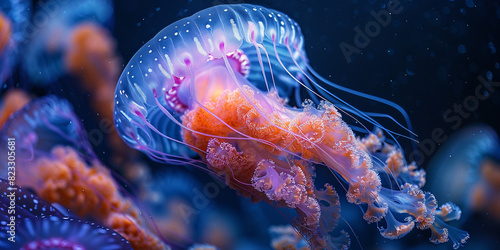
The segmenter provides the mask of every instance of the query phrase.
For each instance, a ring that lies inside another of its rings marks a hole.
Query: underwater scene
[[[0,250],[41,250],[186,249],[195,250],[422,249],[500,249],[500,50],[500,1],[481,0],[266,0],[0,0]]]

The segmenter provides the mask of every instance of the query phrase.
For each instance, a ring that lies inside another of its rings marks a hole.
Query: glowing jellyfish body
[[[74,84],[78,84],[80,88],[88,94],[91,106],[101,120],[101,124],[110,124],[113,118],[113,94],[121,68],[121,63],[116,50],[116,43],[109,30],[113,17],[113,10],[111,0],[88,0],[84,1],[72,0],[62,2],[53,0],[44,4],[50,7],[52,17],[43,28],[34,32],[25,49],[26,55],[23,62],[23,68],[32,84],[39,86],[58,85],[65,89],[72,89]],[[115,130],[108,134],[107,141],[113,151],[113,158],[112,162],[118,165],[131,158],[134,154],[120,139]],[[40,10],[35,16],[45,14],[44,10]]]
[[[115,230],[129,241],[134,248],[164,249],[168,248],[158,237],[149,230],[152,226],[133,199],[124,192],[115,180],[108,169],[97,159],[89,143],[82,125],[69,103],[54,96],[48,96],[33,101],[10,117],[0,132],[0,140],[5,143],[11,138],[15,138],[16,146],[16,184],[32,189],[43,199],[52,203],[57,203],[66,208],[74,214],[82,218],[88,218]],[[2,177],[6,178],[9,165],[6,158],[0,161],[2,172]],[[4,154],[7,149],[2,149]]]
[[[5,0],[0,3],[0,11],[10,20],[11,24],[11,37],[16,43],[24,39],[26,35],[24,32],[25,26],[29,22],[30,18],[31,10],[31,1],[23,0]]]
[[[34,249],[105,249],[109,250],[118,249],[132,249],[128,241],[114,231],[91,222],[87,222],[79,219],[67,217],[57,209],[48,203],[26,189],[21,187],[9,184],[10,182],[5,179],[0,178],[0,202],[0,219],[2,222],[0,225],[0,247],[3,249],[19,249],[23,250]],[[15,216],[15,220],[11,221],[11,216]]]
[[[16,51],[20,42],[24,39],[26,26],[30,16],[31,1],[21,0],[5,0],[0,3],[0,79],[0,83],[3,83],[4,81],[11,73],[12,66],[17,62],[16,55]]]
[[[329,93],[310,76],[308,72],[321,80],[308,65],[303,46],[303,39],[298,24],[282,13],[252,5],[221,5],[204,10],[170,25],[142,47],[128,64],[119,81],[115,94],[115,121],[119,133],[129,145],[146,153],[153,159],[165,163],[181,163],[194,166],[196,162],[184,159],[194,151],[204,160],[209,170],[225,177],[228,184],[242,195],[294,210],[298,218],[296,228],[305,237],[312,248],[346,248],[346,235],[335,238],[328,234],[336,227],[340,214],[339,196],[330,184],[315,184],[315,167],[326,167],[339,176],[349,186],[346,190],[349,202],[360,205],[365,212],[364,217],[369,223],[385,220],[386,227],[379,230],[384,237],[394,239],[402,237],[415,227],[432,230],[431,242],[440,243],[452,240],[456,249],[468,239],[468,233],[449,226],[443,222],[458,219],[459,208],[448,203],[439,208],[433,195],[420,189],[425,182],[425,173],[412,164],[407,164],[399,148],[385,142],[381,130],[363,139],[356,138],[352,130],[343,120],[338,108],[318,95],[323,101],[315,104],[310,100],[304,101],[302,109],[287,106],[288,90],[303,86],[312,94],[311,83],[322,93]],[[378,172],[392,177],[396,187],[383,187]],[[344,107],[376,125],[376,121],[344,103]]]
[[[52,148],[56,146],[71,147],[87,160],[96,158],[89,143],[84,130],[78,117],[74,114],[72,106],[66,101],[53,96],[46,97],[37,99],[27,104],[21,109],[10,116],[0,131],[0,140],[6,141],[10,138],[16,138],[16,155],[19,155],[18,164],[27,168],[34,164],[33,157],[41,157],[50,155]],[[6,167],[6,162],[2,159],[2,167]],[[30,171],[23,173],[29,176]]]
[[[51,15],[54,16],[46,24],[43,29],[35,30],[31,36],[25,47],[25,56],[23,59],[23,68],[32,83],[42,86],[46,86],[53,83],[59,78],[64,75],[70,73],[80,76],[78,73],[91,73],[92,80],[96,79],[96,74],[95,69],[88,67],[84,67],[90,65],[85,63],[88,58],[95,60],[95,64],[102,66],[99,70],[104,70],[104,75],[112,73],[117,70],[112,68],[116,60],[112,58],[100,58],[107,56],[114,47],[113,42],[106,41],[110,35],[101,26],[109,26],[113,16],[112,1],[104,0],[93,0],[83,1],[71,0],[62,2],[53,0],[44,4],[53,7]],[[92,37],[96,39],[94,47],[88,45],[89,38],[86,45],[81,33],[87,36],[93,35]],[[87,55],[80,54],[82,49],[90,50]],[[43,10],[38,11],[35,16],[44,14]],[[107,64],[103,67],[104,63],[98,60],[105,59]],[[97,79],[101,81],[107,77],[103,76]],[[102,82],[97,82],[93,84],[99,84]]]
[[[500,221],[500,141],[494,129],[485,125],[477,124],[468,127],[456,132],[439,150],[430,162],[428,167],[430,176],[429,187],[435,194],[437,198],[446,198],[465,208],[464,215],[466,217],[470,215],[472,211],[482,211],[487,212]],[[446,173],[448,178],[444,180],[436,178]],[[453,180],[463,180],[463,182],[457,182]]]
[[[30,101],[30,97],[25,92],[21,90],[13,89],[14,90],[9,90],[2,99],[2,103],[0,105],[0,130],[4,124],[7,120],[11,114],[19,110],[20,109]]]
[[[3,71],[7,71],[10,69],[11,61],[10,63],[11,58],[10,54],[11,46],[10,38],[11,34],[11,25],[9,20],[4,14],[0,12],[0,65],[2,65],[2,68],[0,72],[0,80],[2,80],[2,83],[5,76],[3,76],[7,73]]]

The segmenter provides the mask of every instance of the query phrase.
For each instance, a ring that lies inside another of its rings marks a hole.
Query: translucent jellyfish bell
[[[4,81],[11,73],[12,68],[18,61],[18,56],[19,44],[25,40],[27,36],[26,32],[26,28],[30,19],[31,11],[31,1],[23,0],[5,0],[0,2],[0,79],[0,83],[4,83]]]
[[[42,29],[35,29],[29,37],[24,47],[24,55],[22,65],[30,81],[39,86],[46,86],[54,82],[60,77],[67,73],[66,64],[66,56],[71,48],[72,39],[74,35],[74,28],[84,23],[91,23],[101,25],[107,27],[111,27],[113,16],[113,9],[111,1],[107,0],[90,0],[80,1],[76,0],[60,1],[52,0],[42,4],[46,9],[38,9],[34,16],[43,15],[48,11],[53,18],[49,19]]]
[[[10,116],[11,115],[26,105],[30,100],[30,98],[27,93],[21,90],[16,89],[12,89],[7,91],[3,97],[0,103],[0,130]]]
[[[66,100],[58,98],[54,96],[48,96],[33,101],[17,112],[7,121],[0,132],[0,140],[5,143],[11,138],[15,138],[17,149],[16,153],[18,157],[18,164],[30,164],[35,155],[42,156],[49,153],[55,145],[69,146],[75,149],[89,159],[95,158],[92,148],[87,138],[86,133],[78,117],[75,116],[72,106]]]
[[[485,173],[493,178],[495,171],[500,171],[500,141],[494,129],[486,125],[480,124],[474,124],[458,131],[453,134],[449,138],[433,157],[427,168],[429,172],[429,187],[435,194],[437,198],[447,199],[464,208],[464,216],[469,217],[473,211],[489,210],[486,206],[491,201],[491,206],[495,203],[494,201],[500,202],[500,197],[485,191],[488,189],[496,190],[497,185],[494,179],[488,181],[484,175]],[[475,188],[482,188],[482,182],[485,186],[484,197],[479,197],[479,193],[475,192]],[[490,210],[489,212],[500,220],[500,214]],[[476,195],[478,200],[475,200]]]

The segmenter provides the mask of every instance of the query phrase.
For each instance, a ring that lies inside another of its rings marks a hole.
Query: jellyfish
[[[78,84],[77,89],[81,89],[88,94],[88,100],[105,130],[112,128],[113,114],[113,94],[121,69],[121,60],[117,53],[116,42],[109,30],[112,25],[113,10],[111,1],[106,0],[66,1],[60,4],[55,0],[46,4],[57,4],[58,8],[54,8],[53,18],[49,20],[44,29],[35,33],[26,48],[26,56],[23,63],[23,68],[31,82],[36,86],[51,87],[55,89],[55,85],[65,90],[75,88],[74,84]],[[115,131],[111,129],[111,131],[106,131],[108,145],[112,148],[113,164],[121,166],[134,156],[134,152],[126,146]]]
[[[0,65],[3,65],[0,69],[0,83],[3,83],[11,73],[12,68],[17,62],[16,56],[19,44],[25,40],[25,27],[29,21],[30,15],[31,1],[23,0],[5,0],[0,3]]]
[[[68,102],[53,96],[47,96],[33,101],[17,112],[8,120],[0,132],[0,141],[7,143],[8,138],[13,138],[16,142],[16,184],[24,187],[33,189],[39,197],[49,202],[59,204],[67,209],[76,216],[86,219],[90,219],[114,230],[127,239],[135,249],[147,248],[152,249],[170,249],[151,231],[154,227],[136,202],[131,195],[124,191],[109,171],[97,158],[92,150],[81,123]],[[8,163],[3,159],[1,163],[3,176],[7,174]]]
[[[7,73],[3,72],[8,70],[8,65],[12,64],[11,63],[7,61],[10,60],[10,56],[8,55],[10,47],[11,26],[10,22],[7,17],[5,17],[3,13],[0,12],[0,63],[2,64],[2,72],[0,72],[0,78],[3,83],[4,75]]]
[[[463,217],[468,218],[474,212],[485,212],[493,216],[500,223],[500,141],[494,129],[484,124],[474,124],[458,131],[450,137],[431,160],[427,169],[429,169],[429,188],[434,191],[437,198],[447,198],[463,208]],[[450,179],[442,180],[436,178],[446,171]],[[461,184],[451,181],[456,179],[465,180]]]
[[[383,127],[373,118],[389,116],[365,113],[338,99],[326,87],[331,87],[347,91],[321,77],[309,66],[304,49],[304,40],[299,25],[285,14],[258,6],[243,4],[239,5],[221,5],[209,8],[167,26],[137,52],[128,64],[120,77],[115,93],[115,122],[118,132],[128,145],[145,153],[152,159],[167,164],[178,164],[203,168],[208,172],[215,173],[240,194],[256,202],[262,201],[291,210],[292,223],[313,249],[346,248],[346,234],[334,237],[332,231],[337,227],[341,211],[339,196],[331,180],[342,185],[348,201],[359,206],[364,213],[363,218],[369,223],[381,223],[379,230],[382,236],[391,239],[401,238],[415,228],[432,230],[431,241],[438,244],[452,240],[454,248],[460,247],[469,237],[467,232],[450,226],[446,222],[458,219],[459,208],[448,202],[440,207],[432,194],[421,189],[425,183],[425,172],[412,163],[407,163],[393,132]],[[377,128],[373,132],[365,131],[366,137],[357,137],[342,114],[367,121]],[[325,184],[316,174],[317,168],[326,168],[331,174]],[[398,110],[399,106],[368,95],[350,91],[368,99],[388,104]],[[311,99],[305,99],[295,90],[298,86],[310,95]],[[288,94],[293,94],[296,104],[292,107]],[[192,157],[195,152],[203,163]],[[400,111],[406,120],[406,113]]]
[[[92,222],[88,222],[80,219],[66,216],[56,208],[26,189],[15,185],[11,185],[9,180],[0,178],[0,188],[4,192],[0,194],[1,205],[0,208],[0,217],[1,221],[0,226],[0,247],[3,249],[21,249],[23,250],[34,249],[132,249],[128,241],[111,229],[103,227]]]
[[[11,89],[13,90],[10,90],[3,96],[2,101],[0,112],[0,129],[12,113],[16,112],[20,109],[30,101],[30,96],[29,98],[28,94],[21,90],[15,89]]]
[[[80,1],[72,0],[64,2],[53,0],[45,3],[49,8],[53,17],[44,25],[43,29],[34,30],[24,49],[26,55],[23,59],[22,67],[31,82],[39,86],[45,87],[55,83],[58,79],[70,72],[75,73],[79,78],[81,74],[89,74],[92,80],[101,80],[93,84],[98,84],[112,76],[117,62],[112,50],[114,45],[104,27],[109,27],[113,16],[113,11],[111,1],[105,0],[92,0]],[[93,62],[103,68],[86,67],[81,71],[81,67],[88,66],[88,60],[96,60]],[[81,37],[91,35],[96,40],[95,44],[91,42],[90,36],[86,39]],[[81,52],[82,49],[90,50],[89,54],[84,56]],[[44,15],[45,10],[40,10],[33,16]],[[76,64],[81,64],[79,69]]]

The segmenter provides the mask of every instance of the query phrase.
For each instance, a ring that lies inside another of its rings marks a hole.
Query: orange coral
[[[8,18],[4,16],[4,15],[0,10],[0,56],[3,49],[7,44],[10,38],[11,34],[11,26],[10,22]]]
[[[21,185],[31,186],[36,183],[35,189],[41,198],[53,203],[57,203],[67,208],[80,217],[91,218],[98,221],[120,233],[137,249],[144,249],[143,246],[160,246],[159,240],[152,234],[145,230],[138,210],[130,199],[124,197],[120,194],[117,184],[106,169],[98,162],[94,162],[92,166],[87,165],[72,148],[68,147],[57,146],[52,149],[51,158],[41,158],[35,162],[34,171],[30,177],[23,177],[19,179]],[[164,249],[162,248],[148,248],[152,249]]]
[[[30,98],[24,91],[15,89],[14,90],[10,90],[3,98],[3,105],[1,110],[0,111],[0,129],[4,124],[7,120],[11,114],[19,110],[20,109],[30,101]],[[0,26],[1,24],[1,17],[0,19]]]
[[[134,249],[138,249],[161,250],[166,248],[161,241],[153,235],[148,233],[143,229],[137,226],[137,223],[134,218],[128,217],[122,214],[112,213],[106,221],[106,225],[108,226],[126,238],[131,244]]]

